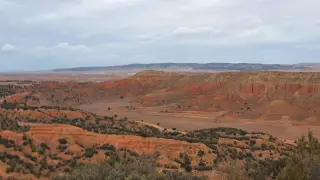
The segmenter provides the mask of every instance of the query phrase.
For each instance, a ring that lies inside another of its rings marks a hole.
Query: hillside
[[[202,129],[184,132],[175,128],[169,129],[157,125],[129,119],[118,114],[103,116],[69,106],[76,104],[87,103],[104,100],[133,98],[141,106],[154,106],[165,105],[173,110],[178,107],[169,105],[179,103],[181,110],[176,111],[200,110],[195,106],[187,105],[195,99],[204,96],[206,101],[210,100],[209,96],[221,98],[214,98],[215,102],[221,102],[225,101],[231,105],[220,108],[229,108],[232,113],[234,107],[241,105],[250,96],[258,96],[266,91],[270,78],[277,79],[270,85],[286,84],[288,79],[294,83],[302,81],[307,84],[299,88],[275,89],[283,91],[283,96],[271,96],[278,99],[269,106],[274,107],[277,103],[283,106],[284,102],[279,99],[300,92],[296,102],[305,103],[303,98],[310,93],[316,98],[318,90],[316,85],[308,91],[309,83],[317,84],[317,74],[300,74],[296,76],[285,73],[271,72],[224,73],[216,74],[171,73],[156,71],[144,71],[129,78],[110,82],[95,83],[59,82],[44,82],[23,87],[15,93],[4,89],[5,98],[0,107],[0,178],[9,179],[82,179],[95,171],[94,177],[112,177],[136,179],[132,177],[167,180],[172,179],[217,179],[230,176],[241,176],[257,180],[277,177],[287,173],[285,167],[291,167],[296,152],[307,148],[308,157],[318,154],[319,144],[309,135],[309,140],[289,141],[280,139],[267,133],[259,132],[250,132],[235,128],[227,128],[223,127]],[[264,104],[268,100],[261,97],[262,101],[255,101],[256,105]],[[238,93],[237,98],[227,95],[227,93]],[[243,88],[247,83],[249,87],[260,87],[257,89]],[[201,111],[214,111],[214,109],[204,109],[204,102]],[[51,104],[57,104],[60,106],[42,105],[42,103]],[[234,167],[240,168],[234,172]],[[300,147],[295,149],[296,143]],[[263,85],[256,86],[255,83]]]
[[[157,106],[165,104],[170,106],[172,111],[184,111],[188,110],[211,111],[229,111],[233,116],[238,117],[255,118],[278,119],[283,116],[287,116],[291,119],[296,120],[304,120],[310,118],[319,119],[320,111],[319,107],[320,93],[320,73],[302,72],[299,73],[293,72],[228,72],[215,74],[209,73],[171,74],[164,73],[160,76],[158,72],[153,72],[153,74],[149,71],[136,74],[133,79],[147,79],[158,82],[155,88],[138,97],[138,101],[142,101],[145,106]],[[160,78],[162,83],[158,83]]]
[[[62,173],[66,174],[80,163],[97,163],[103,160],[125,161],[129,159],[139,159],[146,155],[154,158],[158,168],[171,171],[186,168],[186,157],[188,157],[188,168],[195,169],[194,173],[203,174],[230,157],[253,161],[263,160],[269,158],[276,160],[287,157],[287,151],[292,147],[280,140],[267,134],[261,133],[253,133],[231,128],[223,128],[200,130],[186,134],[158,129],[125,119],[117,119],[113,117],[103,117],[87,112],[75,109],[51,107],[33,108],[26,107],[22,108],[10,108],[0,109],[0,157],[1,163],[0,170],[2,177],[14,177],[18,179],[28,178],[35,179],[39,178],[46,179]]]
[[[45,82],[28,87],[25,91],[34,93],[30,96],[40,97],[42,104],[58,106],[72,106],[82,104],[88,104],[113,98],[122,98],[131,99],[131,103],[136,106],[147,107],[156,107],[165,106],[168,112],[184,112],[191,111],[214,112],[227,112],[221,118],[271,119],[272,120],[284,118],[297,121],[303,124],[320,125],[320,73],[314,72],[279,72],[275,71],[255,72],[233,72],[211,73],[184,73],[156,71],[149,70],[140,72],[130,77],[110,82],[104,82],[98,83],[90,82],[86,83],[68,82]]]

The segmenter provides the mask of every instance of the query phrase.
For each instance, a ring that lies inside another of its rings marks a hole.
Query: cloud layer
[[[139,62],[143,63],[162,62],[251,62],[274,63],[320,62],[320,20],[315,17],[320,17],[320,1],[314,0],[303,1],[299,0],[199,0],[69,0],[44,1],[36,0],[26,2],[21,0],[0,0],[0,48],[0,60],[3,65],[0,70],[25,69],[25,70],[48,69],[62,67],[108,65],[122,64]]]
[[[10,44],[4,44],[1,48],[1,52],[3,53],[15,51],[18,49],[16,47]]]

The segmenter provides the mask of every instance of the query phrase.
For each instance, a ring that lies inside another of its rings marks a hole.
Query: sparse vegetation
[[[63,138],[61,138],[60,140],[59,138],[59,143],[62,144],[67,144],[67,140]]]
[[[22,132],[20,133],[28,131],[31,128],[27,126],[20,126],[17,120],[12,120],[0,114],[0,131],[7,130],[13,131],[16,132]]]
[[[271,159],[261,160],[257,162],[247,161],[245,166],[241,165],[241,161],[229,159],[224,162],[218,170],[225,172],[229,179],[251,179],[256,180],[265,179],[269,178],[279,180],[294,180],[298,179],[307,180],[317,179],[319,177],[320,163],[320,145],[319,140],[314,138],[311,131],[306,139],[306,137],[301,137],[298,141],[297,146],[293,147],[290,152],[288,157],[278,159],[278,160]],[[261,152],[258,156],[262,156]]]
[[[14,102],[8,98],[2,97],[0,120],[0,131],[8,130],[20,133],[19,138],[9,139],[5,137],[0,137],[0,146],[4,151],[0,153],[0,161],[7,166],[5,173],[32,174],[36,177],[51,177],[55,172],[64,173],[66,176],[54,178],[75,179],[154,179],[203,179],[191,175],[192,172],[209,171],[217,167],[217,170],[224,172],[229,179],[249,179],[258,180],[270,178],[280,180],[313,179],[319,176],[320,168],[320,148],[319,141],[313,137],[311,133],[307,136],[295,141],[296,145],[285,144],[275,137],[264,133],[253,133],[234,128],[219,128],[203,129],[185,133],[180,131],[176,127],[162,131],[150,125],[124,118],[121,113],[103,117],[95,114],[74,108],[66,107],[60,107],[61,103],[69,105],[91,103],[92,99],[88,93],[93,92],[102,97],[106,94],[101,88],[89,83],[68,83],[46,82],[29,88],[29,92],[42,94],[50,104],[55,104],[59,106],[28,106],[33,101],[39,101],[39,97],[32,94],[27,96],[20,101]],[[103,134],[133,135],[145,137],[153,137],[171,139],[207,145],[208,149],[186,150],[182,152],[177,152],[175,157],[169,159],[172,163],[159,164],[157,160],[164,157],[157,150],[149,160],[130,149],[116,149],[114,145],[108,144],[96,144],[92,146],[85,143],[75,143],[71,137],[60,137],[54,140],[56,145],[46,144],[38,139],[27,135],[30,127],[23,125],[24,122],[55,124],[66,124],[76,126],[88,131]],[[241,109],[241,113],[250,113],[255,107],[250,104],[243,104]],[[191,110],[200,104],[177,105],[179,110]],[[18,89],[3,93],[0,86],[0,93],[9,95],[24,90]],[[161,99],[156,102],[162,104],[175,103],[167,99]],[[95,158],[108,160],[100,164],[96,164]],[[123,91],[117,92],[116,97],[124,98],[121,94],[127,95]],[[218,104],[210,106],[223,109],[223,105]],[[159,167],[170,170],[158,173]],[[166,107],[165,113],[176,111]],[[126,106],[130,110],[135,110],[135,106]],[[143,104],[148,105],[148,100],[144,100]],[[80,164],[84,161],[92,163],[88,164]],[[180,173],[177,169],[186,171]],[[88,90],[84,93],[81,88]],[[217,157],[210,159],[206,157]],[[58,89],[61,94],[57,94]],[[51,165],[53,161],[57,163]]]
[[[106,161],[99,164],[85,164],[77,166],[70,175],[68,175],[61,177],[55,177],[54,180],[59,180],[63,179],[70,180],[88,180],[92,179],[97,180],[114,179],[112,180],[135,179],[154,179],[173,180],[171,179],[180,180],[204,180],[208,177],[200,177],[189,175],[184,174],[176,171],[164,171],[161,173],[157,173],[157,168],[153,162],[147,159],[142,157],[135,161],[121,162],[114,163],[111,161]]]

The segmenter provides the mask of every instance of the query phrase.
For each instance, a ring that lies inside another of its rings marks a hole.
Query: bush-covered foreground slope
[[[275,179],[311,179],[318,176],[320,162],[319,160],[320,148],[319,141],[313,138],[311,133],[308,138],[302,138],[295,143],[290,144],[264,133],[251,133],[239,129],[227,128],[204,129],[186,133],[162,130],[126,119],[119,119],[115,117],[103,117],[87,112],[70,108],[46,107],[38,108],[20,107],[8,108],[1,108],[0,115],[0,173],[4,179],[81,179],[203,179],[264,179],[268,178]]]

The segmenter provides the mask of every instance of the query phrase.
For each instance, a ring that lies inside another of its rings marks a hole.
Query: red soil
[[[312,72],[234,72],[212,73],[176,73],[156,71],[143,71],[131,77],[111,82],[94,83],[94,82],[85,83],[71,82],[45,82],[28,89],[29,93],[33,90],[39,92],[44,100],[53,105],[59,105],[72,106],[76,104],[89,104],[98,101],[106,101],[110,98],[124,96],[124,98],[135,98],[132,102],[139,106],[151,107],[154,106],[168,106],[168,110],[177,112],[190,110],[216,112],[223,111],[229,111],[228,117],[254,119],[258,118],[263,119],[280,119],[285,116],[292,120],[305,120],[312,116],[319,120],[320,114],[320,73]]]
[[[151,155],[158,151],[164,156],[172,160],[179,158],[180,153],[186,153],[193,159],[192,164],[195,165],[200,161],[199,157],[197,155],[198,151],[201,150],[208,152],[209,148],[203,144],[197,143],[190,143],[183,141],[174,140],[170,139],[156,138],[144,138],[139,136],[125,135],[107,135],[94,133],[86,131],[80,128],[75,127],[70,125],[52,124],[32,124],[31,130],[26,133],[29,136],[34,140],[36,144],[40,144],[40,142],[46,143],[53,150],[57,149],[59,144],[58,139],[63,138],[67,139],[69,144],[73,144],[68,148],[77,151],[78,147],[75,143],[81,144],[85,146],[85,148],[93,147],[95,145],[109,144],[113,145],[118,149],[122,148],[126,148],[139,154],[149,154]],[[22,142],[22,134],[15,133],[10,131],[2,131],[0,134],[2,137],[13,140],[20,145]],[[202,158],[208,165],[213,164],[211,160],[215,158],[216,154],[210,153],[212,154],[206,153],[206,155]]]

